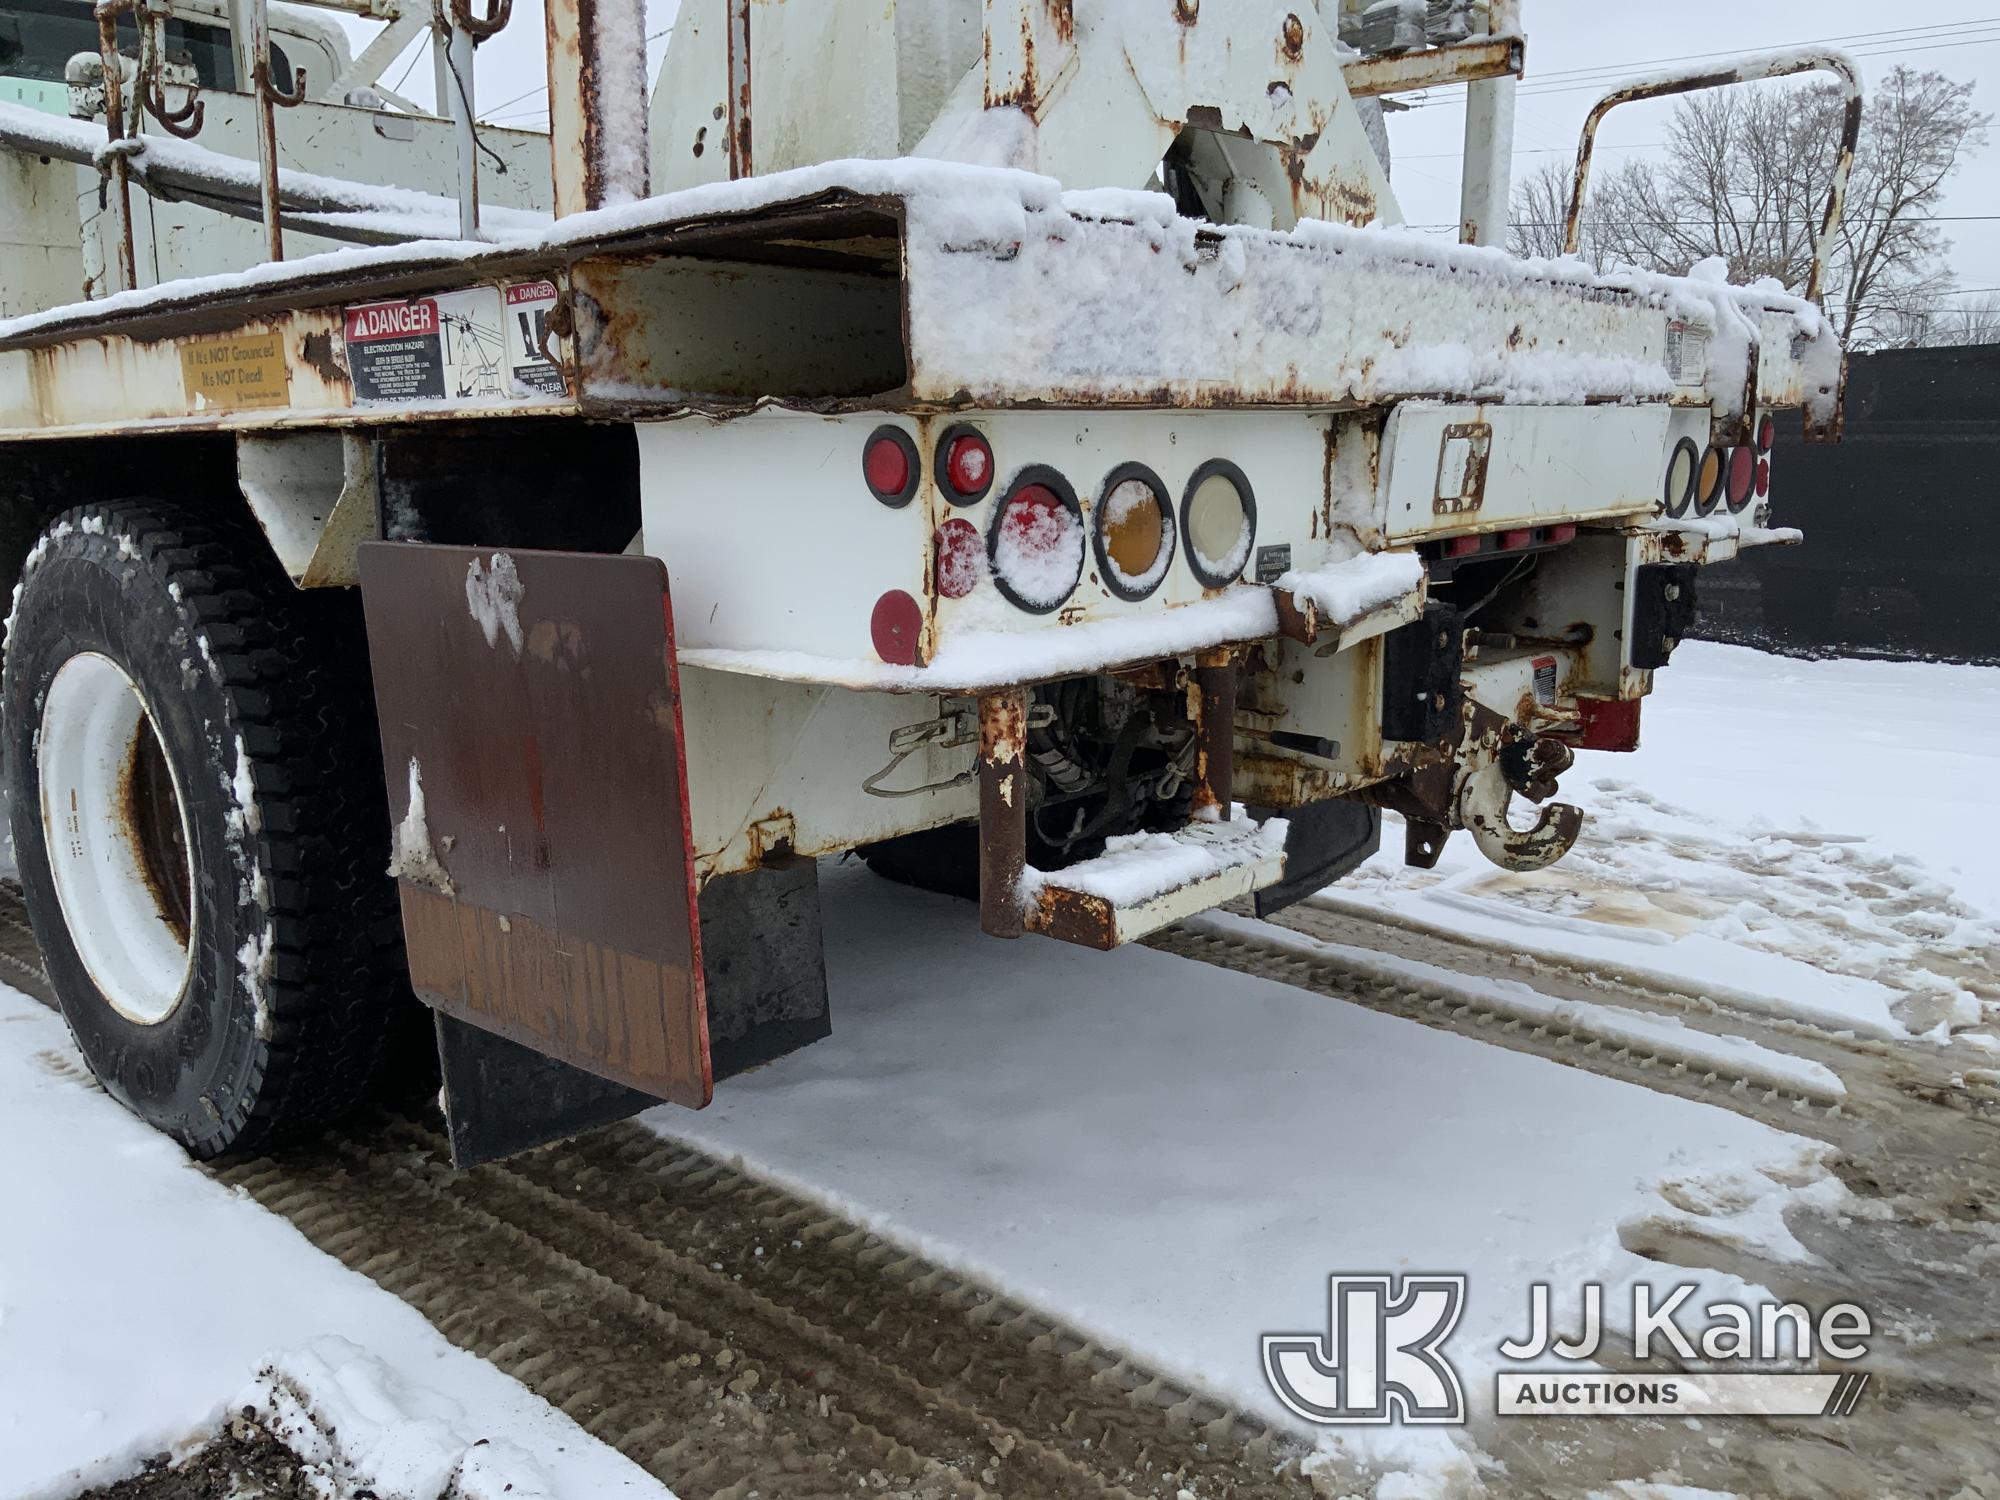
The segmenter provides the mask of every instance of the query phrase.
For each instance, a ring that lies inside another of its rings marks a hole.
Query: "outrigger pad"
[[[677,678],[665,568],[656,558],[370,542],[360,549],[360,566],[411,977],[419,996],[443,1014],[643,1095],[698,1108],[711,1099],[712,1083]]]

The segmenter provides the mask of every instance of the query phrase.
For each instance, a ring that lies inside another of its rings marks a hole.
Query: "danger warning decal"
[[[547,322],[560,297],[555,283],[547,279],[505,286],[503,294],[511,344],[510,371],[518,391],[561,397],[568,393],[563,373],[544,353],[551,348]]]
[[[345,309],[344,333],[356,404],[436,402],[506,398],[516,394],[499,290],[490,286],[398,301],[366,304]]]

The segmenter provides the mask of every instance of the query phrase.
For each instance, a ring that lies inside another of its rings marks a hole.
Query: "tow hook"
[[[1459,786],[1456,811],[1460,825],[1470,831],[1480,851],[1496,865],[1521,873],[1545,868],[1567,855],[1579,836],[1585,814],[1577,806],[1547,801],[1557,791],[1557,778],[1573,764],[1573,752],[1561,742],[1511,727],[1497,757],[1465,772]],[[1534,824],[1525,830],[1514,827],[1507,814],[1515,792],[1542,808]]]

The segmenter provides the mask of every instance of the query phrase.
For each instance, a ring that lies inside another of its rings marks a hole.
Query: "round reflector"
[[[1767,414],[1760,419],[1756,436],[1756,448],[1761,453],[1771,453],[1775,443],[1776,425],[1774,416]]]
[[[972,523],[962,518],[951,518],[938,527],[935,537],[934,551],[937,591],[943,598],[963,599],[975,590],[984,572],[984,549],[978,532]]]
[[[970,505],[983,500],[991,490],[994,480],[994,460],[991,446],[983,434],[969,426],[959,425],[946,430],[937,445],[936,466],[940,486],[953,504]]]
[[[1771,467],[1768,459],[1760,459],[1757,464],[1755,483],[1755,490],[1758,497],[1762,498],[1768,496],[1770,487]]]
[[[919,458],[914,441],[899,428],[886,426],[874,430],[864,446],[864,477],[870,490],[879,501],[893,508],[899,508],[909,503],[916,493],[920,473]]]
[[[921,608],[911,595],[901,590],[891,590],[880,597],[874,607],[871,619],[871,636],[876,653],[886,664],[910,666],[916,665],[923,620]]]
[[[1702,455],[1696,486],[1695,507],[1697,514],[1704,517],[1713,512],[1722,498],[1726,466],[1726,459],[1722,450],[1710,445]]]
[[[1109,474],[1097,508],[1093,539],[1100,578],[1116,597],[1132,603],[1147,597],[1159,587],[1171,564],[1176,538],[1176,522],[1167,491],[1158,476],[1142,465],[1128,463]]]
[[[1697,480],[1701,465],[1700,453],[1692,438],[1683,437],[1674,447],[1666,472],[1663,496],[1664,509],[1667,516],[1677,518],[1684,516],[1695,498]]]
[[[1226,460],[1215,459],[1203,464],[1192,476],[1181,509],[1181,527],[1190,569],[1207,588],[1221,588],[1237,581],[1249,559],[1256,531],[1256,510],[1251,487],[1241,469]]]
[[[1011,603],[1031,613],[1052,613],[1072,594],[1083,572],[1085,545],[1081,510],[1073,490],[1055,470],[1037,466],[1023,471],[1014,481],[1012,490],[997,509],[987,541],[988,559],[996,586]]]
[[[1746,445],[1738,447],[1731,451],[1728,464],[1727,495],[1728,507],[1731,512],[1740,511],[1749,501],[1752,495],[1758,459],[1752,448]]]

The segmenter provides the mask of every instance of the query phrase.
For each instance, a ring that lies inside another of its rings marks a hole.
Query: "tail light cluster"
[[[993,448],[978,428],[962,424],[944,430],[930,459],[938,490],[953,507],[978,507],[1001,489],[983,531],[968,516],[951,516],[937,526],[932,560],[938,596],[953,600],[969,597],[986,578],[1011,605],[1032,614],[1052,614],[1072,596],[1092,555],[1104,587],[1119,599],[1134,603],[1150,597],[1164,582],[1177,551],[1184,551],[1190,570],[1205,587],[1221,588],[1239,579],[1250,558],[1256,532],[1256,505],[1249,481],[1239,467],[1219,458],[1200,465],[1190,478],[1178,506],[1159,475],[1141,463],[1114,468],[1090,503],[1090,518],[1071,483],[1054,468],[1032,464],[1000,485]],[[922,485],[922,464],[916,444],[901,428],[885,425],[870,434],[862,454],[863,476],[872,495],[892,509],[908,505]],[[911,596],[894,590],[878,601],[871,631],[878,654],[893,664],[915,664],[922,613]]]
[[[1671,453],[1665,473],[1662,500],[1666,516],[1677,519],[1692,512],[1705,518],[1724,506],[1731,515],[1743,512],[1753,501],[1769,495],[1771,454],[1775,441],[1775,418],[1767,413],[1759,419],[1752,443],[1729,447],[1711,445],[1703,450],[1690,437],[1682,437]]]

